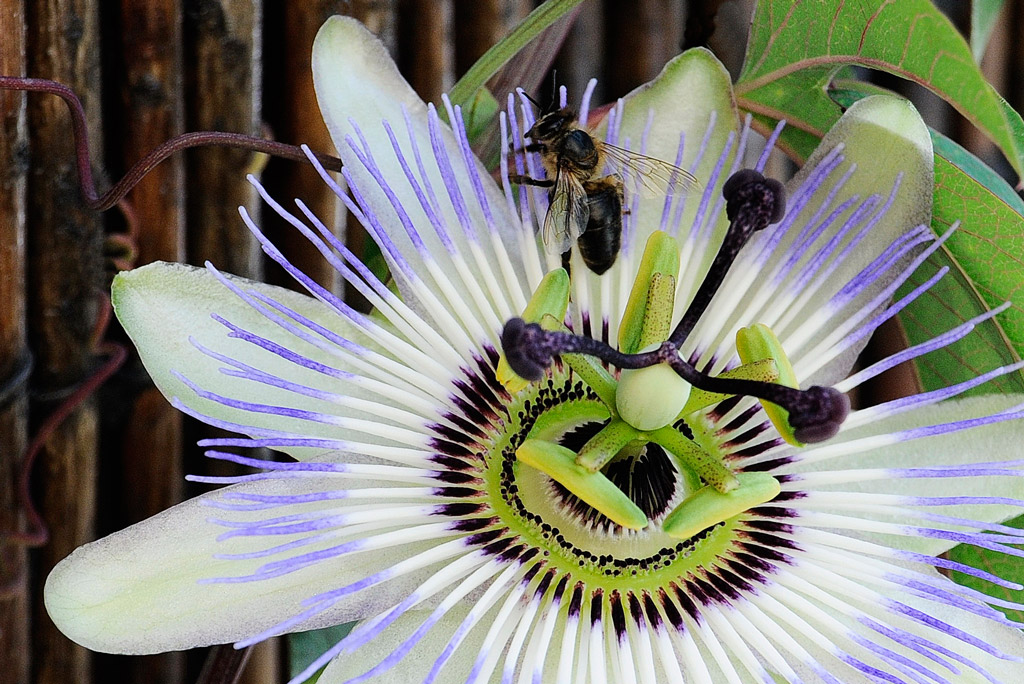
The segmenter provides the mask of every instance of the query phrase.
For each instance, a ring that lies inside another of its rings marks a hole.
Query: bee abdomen
[[[576,241],[582,259],[589,269],[600,276],[615,264],[620,248],[622,223],[622,189],[610,183],[595,189],[590,189],[587,196],[590,214],[586,229]]]

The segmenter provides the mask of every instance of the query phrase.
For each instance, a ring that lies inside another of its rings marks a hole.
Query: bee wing
[[[656,197],[668,195],[681,195],[701,189],[701,183],[693,174],[677,166],[659,159],[637,153],[602,142],[601,146],[607,160],[620,171],[619,175],[627,189],[644,197]]]
[[[550,197],[550,202],[544,222],[542,233],[544,243],[548,248],[563,252],[569,250],[574,242],[586,228],[589,218],[589,206],[586,193],[580,181],[572,174],[559,172]]]

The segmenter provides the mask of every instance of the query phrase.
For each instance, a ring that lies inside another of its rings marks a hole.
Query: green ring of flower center
[[[541,549],[549,563],[558,570],[606,589],[659,589],[671,581],[688,575],[701,566],[709,566],[726,552],[735,538],[736,518],[716,525],[689,539],[681,541],[662,535],[656,526],[642,532],[619,530],[607,532],[587,531],[556,507],[547,476],[517,460],[515,451],[527,437],[551,440],[587,422],[606,420],[609,416],[608,408],[587,385],[577,378],[566,366],[553,372],[548,379],[531,385],[516,395],[508,407],[508,420],[485,453],[484,483],[493,509],[502,523],[525,542]],[[539,510],[544,503],[552,503],[546,510]]]

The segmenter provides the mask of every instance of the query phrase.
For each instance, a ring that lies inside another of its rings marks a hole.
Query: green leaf
[[[350,632],[357,622],[352,622],[321,629],[289,634],[287,638],[289,653],[289,677],[295,677],[324,653],[334,646]],[[315,682],[323,671],[322,667],[308,682]]]
[[[755,11],[744,65],[735,89],[739,107],[769,119],[788,119],[791,128],[784,136],[783,147],[805,157],[808,145],[807,136],[821,137],[839,117],[840,109],[826,94],[827,83],[845,66],[856,65],[885,71],[923,85],[947,101],[997,143],[1019,175],[1024,171],[1024,122],[989,85],[974,62],[969,47],[946,17],[928,0],[850,0],[840,3],[805,0],[762,0]]]
[[[901,297],[934,275],[939,268],[946,267],[950,269],[946,276],[900,313],[899,317],[910,344],[917,344],[931,339],[988,310],[986,304],[963,271],[947,249],[942,248],[915,272],[896,295]],[[998,322],[989,320],[978,325],[970,335],[952,344],[918,358],[916,368],[924,390],[934,390],[973,378],[988,370],[1012,363],[1016,360],[1016,355]],[[1019,372],[1002,376],[967,392],[964,396],[994,393],[1019,393],[1024,391],[1024,378]]]
[[[988,43],[993,28],[1004,4],[1004,0],[972,0],[970,42],[972,54],[976,62],[980,63]]]
[[[548,0],[527,16],[511,33],[489,49],[466,73],[451,90],[449,95],[452,102],[466,109],[479,89],[507,62],[545,29],[584,1],[582,0]]]
[[[947,554],[950,559],[994,574],[1006,580],[1024,584],[1024,565],[1019,558],[970,545],[962,544],[951,549]],[[952,575],[954,580],[961,585],[971,587],[991,596],[1013,602],[1024,603],[1024,591],[1017,591],[995,585],[984,580],[953,571]],[[1019,622],[1024,620],[1024,611],[995,606],[1011,619]],[[1005,522],[1006,525],[1020,529],[1024,527],[1024,516]]]
[[[476,92],[469,106],[463,109],[463,116],[466,126],[468,139],[472,145],[483,133],[489,129],[491,123],[498,113],[500,107],[498,102],[486,87],[481,87]]]
[[[941,134],[931,132],[936,156],[935,165],[936,191],[934,197],[932,228],[941,233],[958,219],[962,224],[945,245],[949,255],[973,286],[968,292],[966,283],[962,284],[965,297],[970,297],[986,310],[1010,301],[1012,306],[999,316],[996,323],[984,325],[980,335],[973,336],[970,346],[975,347],[968,370],[973,373],[990,369],[997,360],[1001,364],[1013,362],[1024,353],[1024,219],[1024,203],[1001,178],[974,156]],[[1022,386],[1020,373],[1005,379],[1017,387]],[[986,345],[991,351],[985,355],[992,357],[979,364]],[[944,309],[950,307],[951,302],[943,302]]]

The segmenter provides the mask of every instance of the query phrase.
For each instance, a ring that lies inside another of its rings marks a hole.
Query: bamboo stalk
[[[31,609],[26,547],[5,539],[6,535],[20,530],[23,523],[18,488],[22,459],[27,443],[28,404],[25,383],[16,384],[20,369],[28,360],[25,321],[25,211],[27,134],[25,124],[26,95],[9,91],[0,93],[0,275],[0,386],[5,395],[0,398],[0,662],[4,663],[5,675],[12,684],[28,684],[30,673],[30,645]],[[0,73],[24,75],[26,65],[24,19],[24,8],[22,2],[10,2],[7,11],[0,13],[0,32],[5,38],[0,45]]]
[[[121,27],[120,62],[124,71],[120,83],[124,120],[121,156],[125,168],[159,144],[183,132],[184,109],[182,75],[182,6],[178,0],[122,0],[120,16]],[[122,519],[118,527],[149,517],[178,502],[182,498],[181,417],[151,385],[132,400],[129,420],[122,437]],[[176,154],[152,170],[128,195],[140,225],[137,240],[139,265],[156,260],[180,261],[184,260],[184,159]],[[178,684],[184,680],[184,659],[179,652],[126,659],[123,682]]]
[[[311,47],[317,31],[327,17],[341,10],[344,3],[319,0],[304,4],[302,11],[286,11],[282,5],[268,6],[266,20],[265,90],[264,95],[265,116],[276,138],[295,144],[305,143],[315,150],[333,153],[334,146],[319,113],[310,73]],[[264,178],[268,187],[276,197],[283,199],[300,198],[328,225],[338,226],[337,235],[344,237],[344,219],[337,199],[321,180],[315,170],[304,165],[272,159],[268,164]],[[263,228],[290,260],[324,287],[338,292],[340,285],[336,276],[313,247],[294,230],[268,212],[263,221]],[[293,287],[293,281],[277,265],[267,264],[267,280],[281,285]]]
[[[156,146],[182,132],[184,116],[181,65],[181,8],[179,0],[122,0],[121,25],[121,61],[124,71],[120,85],[124,120],[121,154],[125,168]],[[144,264],[158,259],[180,261],[184,256],[184,163],[181,155],[174,155],[155,168],[134,188],[129,197],[141,224],[138,240],[139,263]]]
[[[33,408],[33,423],[38,424],[94,368],[91,339],[96,322],[103,271],[101,252],[102,229],[99,217],[84,207],[79,199],[69,121],[63,102],[54,97],[34,96],[28,102],[30,144],[33,154],[27,193],[27,218],[32,228],[27,242],[29,332],[37,363],[33,383],[37,401]],[[50,531],[50,542],[38,553],[32,649],[36,683],[91,682],[89,653],[56,631],[42,607],[41,583],[54,564],[94,536],[97,417],[96,402],[86,401],[47,440],[36,468],[35,491],[45,494],[40,509]],[[98,13],[98,0],[46,0],[26,6],[27,72],[35,76],[55,79],[72,86],[81,96],[88,115],[88,128],[94,152],[101,149]]]
[[[209,0],[185,15],[187,124],[190,130],[217,130],[261,136],[260,124],[262,0]],[[188,260],[198,266],[208,259],[224,271],[256,279],[262,276],[261,252],[258,243],[239,218],[237,208],[242,205],[255,217],[259,217],[257,194],[245,178],[247,171],[254,170],[253,154],[244,151],[218,147],[201,149],[189,153],[187,168],[188,196]]]
[[[607,93],[610,98],[617,98],[655,77],[667,61],[679,52],[683,37],[684,17],[681,0],[638,0],[632,3],[605,2],[606,30],[605,34]]]
[[[454,84],[454,55],[452,50],[453,10],[451,0],[399,0],[397,17],[398,21],[398,41],[399,67],[417,93],[426,101],[440,102],[440,95]]]
[[[238,680],[238,684],[273,684],[284,681],[286,677],[282,674],[288,670],[282,668],[282,653],[284,640],[280,638],[273,638],[250,647],[250,655]]]
[[[33,666],[37,684],[57,684],[69,682],[93,682],[90,653],[57,631],[46,614],[41,602],[41,585],[50,568],[76,548],[95,537],[97,451],[99,414],[97,401],[89,399],[67,418],[48,440],[35,469],[38,491],[47,491],[40,510],[49,525],[50,542],[39,554],[46,570],[37,575],[37,600],[34,618],[37,622],[32,647]]]
[[[331,14],[347,14],[357,17],[387,42],[394,42],[394,2],[317,0],[303,4],[302,11],[285,11],[282,6],[267,7],[267,38],[265,104],[266,116],[276,136],[283,141],[308,144],[314,150],[332,152],[334,145],[320,115],[310,74],[311,50],[314,38],[321,25]],[[342,239],[346,238],[346,217],[343,207],[330,189],[326,187],[314,169],[272,159],[265,175],[267,186],[279,198],[301,198]],[[268,214],[264,222],[266,232],[293,263],[323,286],[335,292],[344,291],[340,279],[315,248],[297,232],[275,216]],[[275,265],[269,264],[266,279],[280,285],[294,287],[294,281]]]

